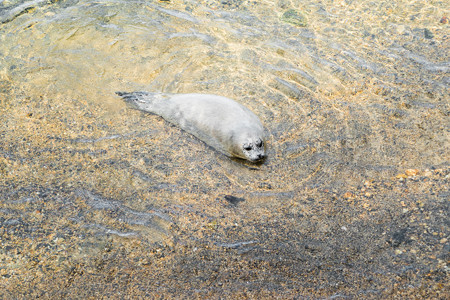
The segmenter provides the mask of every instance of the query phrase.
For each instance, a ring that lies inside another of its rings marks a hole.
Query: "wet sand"
[[[430,171],[421,171],[414,176],[403,174],[388,180],[369,180],[348,191],[306,187],[300,191],[287,194],[265,191],[236,201],[225,195],[194,195],[181,205],[170,204],[160,205],[159,214],[170,217],[166,222],[167,228],[160,224],[162,240],[153,243],[125,235],[94,233],[100,229],[86,226],[87,220],[76,220],[77,215],[99,218],[104,222],[117,222],[117,217],[124,214],[123,207],[105,206],[94,216],[83,210],[93,210],[89,202],[94,195],[87,191],[68,192],[63,186],[53,190],[37,186],[24,186],[20,189],[3,190],[9,201],[1,210],[11,216],[8,220],[2,219],[2,289],[4,297],[84,298],[89,297],[137,298],[141,297],[162,298],[183,297],[224,298],[360,298],[371,299],[404,298],[445,299],[448,294],[447,266],[448,256],[448,170],[437,169]],[[101,195],[94,194],[105,203],[120,202]],[[68,214],[75,217],[65,221],[57,217]],[[23,201],[23,194],[30,198]]]

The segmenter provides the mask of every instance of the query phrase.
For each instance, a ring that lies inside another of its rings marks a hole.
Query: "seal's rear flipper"
[[[147,102],[151,99],[152,99],[155,94],[154,93],[142,92],[130,92],[132,93],[124,92],[117,92],[115,93],[123,98],[123,100],[124,100],[128,102],[136,102],[134,101],[143,102]]]
[[[152,103],[151,99],[152,101],[151,93],[141,92],[116,92],[117,96],[118,95],[133,108],[143,110],[145,110],[145,106],[147,106],[146,104]]]
[[[158,114],[159,112],[157,108],[160,106],[160,101],[167,97],[165,94],[158,93],[144,92],[116,92],[117,95],[121,96],[123,100],[127,102],[132,107],[136,109],[154,113]]]

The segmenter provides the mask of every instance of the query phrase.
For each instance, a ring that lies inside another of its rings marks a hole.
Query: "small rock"
[[[396,30],[398,34],[402,34],[405,33],[406,29],[406,26],[402,25],[398,25],[396,28]]]
[[[343,197],[348,199],[349,198],[353,198],[354,197],[353,193],[349,192],[345,192],[347,193],[344,193]]]
[[[447,16],[443,16],[440,21],[441,24],[448,24],[449,22],[449,18]]]
[[[364,182],[364,186],[368,187],[372,185],[372,182],[368,180],[367,180],[365,181]]]
[[[430,170],[426,169],[423,174],[423,176],[427,177],[432,176],[432,172]]]
[[[424,37],[427,39],[432,39],[434,37],[433,33],[429,30],[428,29],[424,29]]]
[[[268,183],[263,182],[259,184],[259,188],[264,189],[272,189],[272,186]]]
[[[149,259],[145,258],[141,260],[140,259],[140,264],[146,266],[150,265],[151,263],[151,261]]]
[[[407,169],[405,172],[406,175],[409,176],[414,176],[418,175],[419,171],[418,169]]]
[[[225,195],[224,199],[230,203],[230,204],[235,205],[240,204],[238,203],[242,202],[246,200],[244,198],[240,198],[230,195]]]
[[[290,1],[288,0],[282,0],[278,1],[278,7],[282,8],[283,9],[287,8],[290,4],[291,5]]]
[[[305,16],[300,12],[294,9],[289,9],[289,10],[285,12],[282,16],[281,20],[285,22],[293,24],[300,27],[306,27],[307,25],[307,20]]]
[[[441,244],[443,244],[447,242],[449,240],[446,238],[442,238],[440,241]]]
[[[406,179],[407,177],[407,175],[405,174],[399,174],[395,177],[398,179]]]

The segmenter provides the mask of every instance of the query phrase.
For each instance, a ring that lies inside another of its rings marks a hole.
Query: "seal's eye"
[[[252,150],[252,147],[250,145],[246,145],[245,147],[244,145],[244,150],[248,151]]]
[[[259,139],[256,143],[256,146],[259,148],[263,146],[263,142],[260,140]]]

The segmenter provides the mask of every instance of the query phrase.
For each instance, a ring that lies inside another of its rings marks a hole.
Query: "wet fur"
[[[222,96],[203,94],[172,94],[141,92],[123,93],[125,92],[117,92],[124,100],[137,109],[158,115],[170,122],[177,125],[184,130],[192,134],[212,147],[229,156],[233,156],[254,161],[264,158],[264,145],[261,147],[256,147],[258,139],[264,142],[264,129],[258,117],[247,108],[233,100]],[[244,145],[251,145],[252,149],[248,151],[243,150]]]

